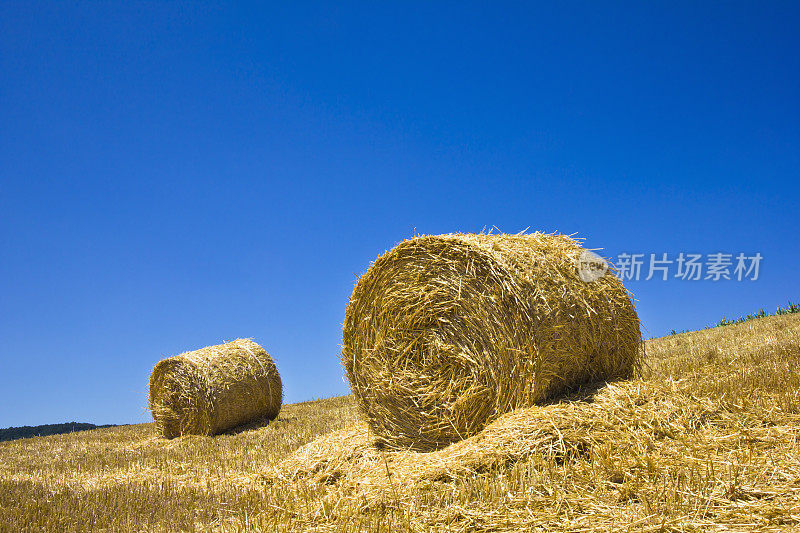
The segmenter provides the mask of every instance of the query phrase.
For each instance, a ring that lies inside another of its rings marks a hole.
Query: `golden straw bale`
[[[214,435],[257,419],[275,419],[279,413],[283,399],[281,379],[274,361],[262,347],[248,339],[239,339],[228,343],[207,347],[164,359],[155,366],[151,375],[149,386],[150,398],[149,405],[159,433],[168,438],[189,434]]]
[[[372,431],[387,445],[429,451],[471,436],[502,414],[564,393],[583,383],[629,377],[638,362],[642,348],[640,325],[631,297],[618,278],[609,271],[594,281],[584,281],[578,271],[578,260],[586,250],[568,236],[536,233],[512,235],[456,234],[417,237],[402,242],[376,260],[357,281],[346,312],[343,333],[342,362],[355,397]]]

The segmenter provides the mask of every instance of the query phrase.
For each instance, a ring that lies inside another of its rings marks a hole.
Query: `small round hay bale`
[[[262,347],[248,339],[239,339],[228,343],[207,347],[164,359],[154,367],[149,384],[149,405],[158,432],[167,438],[188,434],[214,435],[243,424],[259,419],[275,419],[282,405],[282,382],[274,361]]]
[[[594,281],[582,281],[576,263],[584,249],[568,236],[535,233],[526,235],[493,235],[455,234],[418,237],[402,242],[376,260],[356,282],[344,319],[342,361],[354,395],[373,432],[387,445],[424,451],[436,449],[478,433],[487,424],[508,411],[540,402],[587,382],[629,377],[639,360],[642,344],[639,320],[630,295],[616,276],[609,272]]]

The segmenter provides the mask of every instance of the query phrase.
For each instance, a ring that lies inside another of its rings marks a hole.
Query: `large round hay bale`
[[[576,262],[585,250],[570,237],[535,233],[526,235],[493,235],[455,234],[418,237],[402,242],[376,260],[357,281],[346,312],[343,333],[342,362],[355,397],[373,432],[386,444],[418,450],[435,449],[470,436],[505,412],[545,400],[587,382],[629,377],[639,359],[642,345],[639,320],[630,295],[616,276],[609,272],[593,281],[582,281]]]
[[[248,339],[239,339],[228,343],[207,347],[164,359],[155,366],[152,372],[149,385],[149,405],[159,433],[168,438],[189,434],[213,435],[258,419],[274,419],[279,413],[282,403],[282,382],[273,359],[261,346]]]

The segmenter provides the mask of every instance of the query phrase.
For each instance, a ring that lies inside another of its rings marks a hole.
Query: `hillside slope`
[[[0,527],[4,530],[214,530],[425,531],[614,530],[618,529],[679,531],[714,530],[769,531],[800,527],[800,314],[773,317],[647,341],[647,364],[635,380],[610,385],[564,401],[517,412],[497,420],[483,435],[428,455],[375,450],[350,396],[285,406],[277,421],[216,437],[183,437],[169,441],[155,437],[151,423],[0,443]]]

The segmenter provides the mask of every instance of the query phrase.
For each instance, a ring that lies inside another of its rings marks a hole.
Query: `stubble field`
[[[764,531],[800,529],[800,315],[793,313],[646,341],[646,363],[636,379],[578,392],[569,399],[512,413],[494,422],[480,435],[431,454],[375,449],[351,396],[284,406],[278,420],[216,437],[189,436],[168,440],[156,437],[151,423],[0,443],[0,528],[5,531],[147,531],[180,530],[262,531]]]

